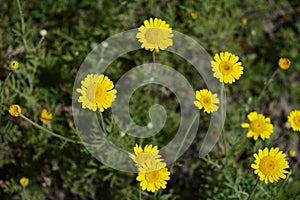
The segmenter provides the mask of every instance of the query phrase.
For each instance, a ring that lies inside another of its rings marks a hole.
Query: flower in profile
[[[285,173],[289,173],[285,169],[289,169],[289,164],[285,158],[286,154],[285,154],[277,148],[274,149],[273,147],[269,150],[267,147],[263,150],[259,149],[258,154],[256,152],[253,156],[255,157],[255,164],[250,165],[252,166],[250,167],[254,169],[254,173],[258,175],[261,181],[263,181],[267,184],[269,182],[274,183],[272,182],[277,182],[281,179],[285,179],[286,177]]]
[[[136,179],[138,181],[140,181],[140,185],[143,191],[144,190],[154,192],[160,189],[161,188],[165,189],[166,188],[167,180],[170,180],[170,173],[166,167],[166,164],[162,162],[155,160],[148,159],[148,160],[139,167],[139,171],[138,175]]]
[[[52,119],[52,114],[47,111],[46,109],[42,109],[41,113],[40,111],[39,120],[44,124],[50,122]]]
[[[86,108],[95,111],[97,110],[97,108],[102,112],[106,109],[111,107],[113,101],[115,100],[116,96],[117,90],[113,89],[114,88],[114,84],[113,83],[107,76],[94,74],[88,74],[82,82],[81,80],[81,88],[77,88],[77,92],[83,95],[79,97],[78,102],[82,103],[82,108]]]
[[[43,38],[44,37],[47,35],[47,30],[46,29],[42,29],[41,31],[40,29],[40,34]]]
[[[19,63],[17,61],[13,60],[11,62],[10,60],[9,66],[11,70],[16,71],[14,70],[18,69]]]
[[[20,182],[20,184],[24,187],[26,187],[28,185],[29,181],[29,179],[25,177],[22,177],[19,182]]]
[[[152,146],[152,144],[148,145],[145,146],[143,150],[142,146],[136,144],[134,148],[135,155],[133,154],[129,154],[129,157],[136,163],[137,167],[139,167],[143,165],[147,160],[155,160],[160,161],[162,160],[160,155],[159,154],[158,155],[159,151],[157,146]]]
[[[263,115],[256,112],[252,112],[247,116],[250,121],[250,123],[243,123],[241,124],[242,128],[248,128],[247,136],[248,138],[253,137],[254,140],[257,140],[259,136],[260,137],[264,140],[265,139],[270,137],[270,136],[273,132],[273,126],[271,123],[270,117],[269,119],[267,116],[267,118]]]
[[[201,89],[203,90],[196,91],[196,101],[194,101],[195,106],[199,108],[200,109],[204,108],[204,112],[207,112],[208,114],[218,110],[218,106],[215,104],[219,104],[219,99],[217,98],[217,94],[212,94],[211,91],[210,91],[206,89]]]
[[[278,62],[279,67],[283,70],[285,70],[289,69],[291,63],[289,59],[287,58],[280,58]]]
[[[291,126],[294,132],[295,131],[300,131],[300,110],[295,110],[291,112],[288,117],[288,121]]]
[[[20,116],[21,112],[21,107],[18,105],[14,104],[10,106],[8,111],[11,116],[16,117]]]
[[[289,152],[289,156],[291,157],[295,157],[297,153],[298,152],[294,149],[290,149]]]
[[[151,17],[149,20],[145,20],[143,25],[142,25],[138,28],[139,32],[137,33],[136,37],[139,41],[141,43],[141,47],[151,51],[156,50],[156,52],[159,52],[159,50],[164,50],[168,47],[173,45],[173,42],[171,38],[173,37],[172,30],[172,29],[169,24],[162,20],[157,18],[154,19],[154,21]]]
[[[239,62],[238,63],[239,57],[231,53],[227,52],[220,52],[219,54],[217,53],[215,54],[214,59],[215,60],[211,61],[212,69],[214,73],[213,75],[217,78],[222,82],[231,84],[240,78],[243,73],[243,69],[242,64],[243,63]]]
[[[197,13],[193,12],[191,14],[191,18],[195,20],[198,16]]]

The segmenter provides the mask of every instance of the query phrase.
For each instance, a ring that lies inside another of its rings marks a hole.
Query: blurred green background
[[[143,0],[139,1],[101,0],[88,1],[72,0],[43,1],[29,0],[20,2],[23,19],[20,15],[17,1],[0,0],[0,87],[9,73],[8,62],[14,59],[20,63],[19,69],[10,76],[1,96],[0,113],[0,199],[22,199],[22,189],[18,180],[25,175],[31,182],[26,188],[28,199],[131,199],[138,199],[138,185],[135,174],[121,172],[108,168],[92,157],[83,146],[67,143],[51,136],[19,118],[12,118],[7,111],[10,104],[19,104],[23,109],[23,114],[37,122],[40,110],[45,107],[54,115],[53,119],[47,127],[58,133],[74,140],[78,139],[71,112],[72,90],[77,71],[84,59],[95,46],[114,34],[140,26],[144,20],[154,17],[163,19],[175,30],[190,36],[201,44],[211,56],[220,51],[229,51],[239,56],[244,66],[244,74],[238,82],[225,88],[227,97],[227,115],[223,133],[225,136],[205,159],[198,159],[198,153],[204,135],[199,133],[188,151],[176,162],[166,189],[159,194],[142,193],[144,199],[247,199],[253,188],[257,178],[250,166],[253,161],[253,153],[264,146],[273,145],[278,146],[287,153],[292,148],[297,150],[297,157],[288,157],[292,171],[288,179],[269,185],[259,184],[254,193],[252,199],[300,199],[299,148],[299,133],[294,133],[286,126],[287,116],[292,109],[299,109],[300,103],[300,67],[299,62],[300,4],[298,0],[241,1],[237,0],[165,1]],[[146,141],[159,146],[175,134],[180,122],[180,106],[171,91],[163,92],[159,86],[141,88],[132,96],[131,115],[138,124],[145,125],[149,122],[148,109],[155,103],[160,103],[166,107],[168,112],[167,121],[161,133]],[[246,120],[247,114],[253,110],[263,113],[271,118],[276,130],[270,140],[255,142],[245,137],[245,131],[239,125]],[[152,61],[152,53],[142,50],[119,57],[105,73],[115,82],[127,71],[135,66]],[[157,62],[172,66],[190,80],[195,90],[205,86],[200,84],[201,78],[195,73],[195,69],[183,60],[165,52],[159,52],[156,56]],[[135,143],[148,144],[141,139],[136,139],[122,133],[111,118],[109,110],[103,114],[110,139],[131,152]],[[290,69],[278,73],[264,93],[260,101],[256,101],[271,76],[278,68],[277,62],[280,57],[288,57],[292,63]],[[209,115],[201,113],[201,129],[208,128]],[[47,34],[41,45],[37,46],[41,38],[40,30],[47,29]]]

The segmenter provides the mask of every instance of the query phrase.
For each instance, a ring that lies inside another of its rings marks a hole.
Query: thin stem
[[[3,84],[1,88],[0,95],[1,97],[2,95],[2,93],[8,79],[9,78],[13,71],[12,72],[11,70],[5,79]]]
[[[68,142],[77,144],[81,144],[81,142],[80,141],[76,141],[65,137],[55,133],[51,131],[36,123],[31,120],[22,114],[19,116],[26,121],[30,123],[34,126],[50,134],[55,137],[57,137]]]
[[[141,187],[139,185],[139,200],[143,200],[142,199]]]
[[[26,189],[23,185],[23,199],[26,200]]]
[[[224,128],[225,130],[224,126],[222,131],[221,135],[222,133],[222,138],[224,146],[225,159],[225,163],[226,165],[227,155],[227,151],[226,142],[227,144],[226,139],[225,132]],[[221,87],[221,91],[220,98],[223,103],[223,98],[224,98],[223,94],[224,90],[224,85],[223,83]],[[221,120],[223,120],[224,116],[224,114],[223,105],[219,105],[221,106]]]
[[[21,1],[17,0],[18,9],[20,16],[21,20],[21,24],[22,38],[25,48],[28,49],[27,43],[25,37],[24,38],[25,30],[25,25],[22,11],[21,7],[20,2]]]
[[[258,177],[257,180],[250,194],[247,199],[248,200],[250,200],[251,199],[253,194],[254,194],[254,190],[255,191],[257,187],[259,182],[260,182]]]
[[[178,149],[175,155],[175,159],[177,159],[178,156],[181,149],[182,148],[187,136],[190,131],[190,130],[192,127],[197,117],[197,115],[195,115],[189,127],[188,128],[188,129],[185,135],[184,134],[184,138],[183,138],[179,148]],[[170,169],[171,172],[174,166],[174,163],[176,162],[174,162]]]
[[[106,131],[104,122],[102,113],[98,108],[99,116],[100,114],[101,126],[102,130],[107,137],[107,132]]]
[[[255,102],[255,104],[254,105],[258,103],[265,93],[266,90],[274,78],[280,70],[280,68],[278,68],[271,76],[267,83],[265,85],[262,91],[259,96]]]
[[[41,44],[45,38],[45,36],[42,36],[42,37],[36,47],[35,50],[39,49],[39,48]]]

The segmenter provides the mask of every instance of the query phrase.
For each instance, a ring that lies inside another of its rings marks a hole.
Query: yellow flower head
[[[142,147],[136,144],[136,145],[134,148],[135,155],[133,154],[129,154],[129,157],[136,163],[137,167],[139,167],[143,165],[147,160],[155,160],[160,161],[162,160],[160,155],[159,154],[158,155],[159,151],[157,146],[152,146],[152,144],[148,145],[145,146],[143,151]]]
[[[22,177],[19,182],[20,182],[20,184],[24,187],[26,187],[28,185],[29,181],[29,179],[25,177]]]
[[[294,132],[295,131],[300,131],[300,110],[295,110],[291,112],[288,117],[288,121],[291,126]]]
[[[294,149],[290,149],[289,152],[289,156],[291,157],[295,157],[297,153],[298,152]]]
[[[253,137],[254,140],[257,140],[260,136],[263,140],[269,138],[270,136],[273,132],[273,126],[271,123],[270,117],[269,119],[267,116],[267,118],[263,115],[256,112],[250,112],[252,113],[248,114],[248,118],[250,121],[250,123],[243,123],[240,125],[244,128],[248,128],[247,136],[248,138]]]
[[[195,20],[197,17],[198,16],[197,13],[193,12],[191,14],[191,18]]]
[[[81,88],[77,88],[77,92],[83,95],[79,97],[78,102],[82,103],[82,108],[86,108],[95,111],[97,110],[97,108],[102,112],[106,109],[111,107],[113,101],[115,100],[116,96],[117,90],[113,89],[114,88],[114,84],[113,83],[107,76],[94,74],[88,74],[85,79],[81,82]]]
[[[203,90],[196,91],[196,101],[194,101],[195,106],[196,106],[200,109],[204,108],[204,112],[207,112],[208,114],[218,110],[218,106],[215,104],[219,104],[219,99],[217,98],[217,94],[212,94],[209,90],[205,89],[201,89]]]
[[[15,70],[18,68],[19,64],[17,61],[13,60],[9,63],[9,65],[10,69],[14,71]]]
[[[10,106],[8,111],[11,116],[16,117],[20,116],[21,112],[21,107],[18,105],[14,104]]]
[[[285,154],[277,148],[274,149],[273,147],[269,150],[267,147],[263,150],[259,150],[258,154],[256,153],[254,154],[255,160],[255,164],[250,165],[252,166],[250,167],[254,169],[254,173],[259,175],[261,181],[263,181],[267,184],[269,182],[273,183],[274,182],[278,182],[278,180],[287,178],[286,177],[285,173],[289,173],[285,169],[289,168],[289,164],[285,158],[286,154]]]
[[[241,23],[245,25],[247,24],[248,20],[248,19],[244,17],[242,18],[241,19]]]
[[[139,171],[138,175],[136,179],[138,181],[140,181],[140,185],[143,191],[144,190],[154,192],[160,189],[161,188],[165,189],[166,188],[167,180],[170,180],[170,173],[166,167],[166,164],[162,162],[156,160],[152,160],[148,159],[140,168],[139,166]]]
[[[289,59],[287,58],[280,58],[278,62],[279,67],[283,70],[285,70],[289,69],[291,63]]]
[[[239,62],[238,63],[239,57],[231,53],[227,52],[221,52],[216,54],[215,53],[214,59],[215,60],[211,61],[212,69],[214,73],[213,75],[217,78],[222,82],[231,84],[240,78],[243,73],[243,69],[242,64],[243,63]]]
[[[149,20],[145,20],[143,25],[142,25],[138,28],[139,32],[137,33],[136,38],[139,39],[140,44],[141,42],[141,47],[151,51],[156,50],[156,52],[159,52],[159,50],[164,50],[168,47],[173,45],[173,42],[171,38],[173,37],[172,30],[172,29],[169,24],[168,24],[164,21],[160,19],[155,18],[154,21],[151,17]]]
[[[52,114],[47,111],[46,109],[42,109],[42,110],[39,116],[39,120],[44,124],[50,122],[52,119]]]

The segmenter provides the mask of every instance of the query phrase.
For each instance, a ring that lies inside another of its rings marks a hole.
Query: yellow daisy
[[[140,168],[139,166],[139,173],[136,179],[138,181],[140,181],[140,185],[143,191],[144,190],[154,192],[160,189],[161,188],[165,189],[166,188],[167,180],[170,180],[170,173],[166,167],[166,164],[162,162],[156,160],[152,160],[148,159]]]
[[[52,114],[47,111],[46,109],[42,109],[42,110],[39,116],[39,120],[44,124],[50,122],[52,119]]]
[[[201,89],[203,90],[196,91],[196,101],[194,101],[195,106],[196,106],[200,109],[204,108],[204,112],[210,113],[218,110],[218,106],[215,104],[219,104],[219,99],[217,98],[217,94],[212,94],[209,90],[205,89]]]
[[[252,113],[248,114],[248,118],[250,121],[250,123],[243,123],[240,125],[244,128],[248,128],[247,136],[248,138],[253,137],[255,141],[256,140],[260,137],[264,140],[265,139],[270,137],[270,136],[273,132],[273,126],[271,123],[271,121],[269,117],[265,118],[264,115],[260,114],[259,114],[256,112],[250,112]]]
[[[29,179],[25,177],[22,177],[19,182],[20,182],[20,184],[24,187],[26,187],[28,185],[29,181]]]
[[[300,131],[300,110],[295,110],[291,112],[288,117],[288,121],[291,126],[294,132],[295,131]]]
[[[291,63],[289,59],[287,58],[280,58],[278,62],[279,67],[283,70],[285,70],[289,69]]]
[[[9,63],[9,65],[10,69],[14,71],[14,70],[18,69],[19,63],[17,61],[13,60]]]
[[[102,112],[106,109],[110,107],[111,107],[113,101],[115,100],[117,91],[114,89],[114,85],[113,83],[107,76],[94,74],[88,74],[85,79],[81,82],[81,88],[77,88],[77,92],[83,95],[79,97],[78,102],[82,103],[82,108],[86,108],[95,111],[97,110],[97,108]]]
[[[259,150],[258,154],[256,153],[254,154],[255,160],[255,164],[250,165],[252,166],[250,167],[254,169],[254,173],[258,175],[261,181],[263,181],[267,184],[269,182],[273,183],[274,182],[278,182],[278,180],[287,178],[286,177],[285,173],[289,173],[285,169],[289,169],[289,164],[285,158],[286,154],[285,154],[277,148],[274,149],[273,147],[269,150],[267,147],[263,150]]]
[[[16,117],[20,116],[21,112],[21,107],[18,105],[14,104],[10,106],[8,111],[11,116]]]
[[[160,155],[159,154],[158,155],[159,151],[157,146],[152,146],[152,144],[148,145],[145,146],[143,151],[142,147],[136,144],[136,145],[134,148],[135,155],[130,153],[129,156],[136,164],[138,168],[139,167],[142,166],[148,159],[153,160],[161,161],[162,160]]]
[[[136,37],[139,41],[141,43],[141,47],[151,51],[156,50],[156,52],[159,52],[159,50],[164,50],[168,47],[173,45],[172,39],[173,35],[172,33],[172,29],[169,24],[168,24],[164,21],[160,19],[155,18],[154,21],[151,17],[149,20],[145,20],[143,25],[142,25],[138,28],[139,32],[137,33]]]
[[[213,75],[217,78],[222,82],[231,84],[240,78],[243,73],[243,69],[242,64],[243,63],[239,62],[238,63],[239,57],[231,53],[227,52],[221,52],[214,55],[214,61],[211,61],[212,69],[214,73]]]

